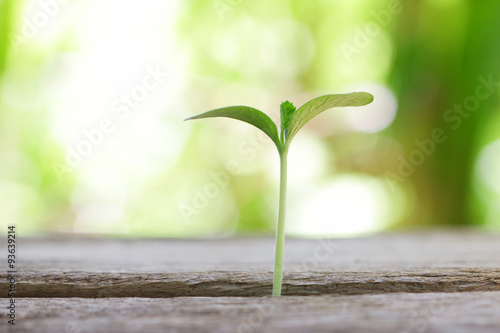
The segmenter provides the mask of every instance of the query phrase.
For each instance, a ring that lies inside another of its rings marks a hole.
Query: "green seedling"
[[[283,254],[285,233],[286,193],[287,185],[287,156],[292,139],[303,126],[312,119],[324,111],[334,107],[347,107],[367,105],[373,101],[373,95],[363,92],[354,92],[347,94],[334,94],[321,96],[307,102],[298,109],[289,101],[283,102],[280,106],[280,113],[281,123],[279,135],[276,124],[264,113],[254,108],[246,106],[231,106],[213,110],[185,119],[190,120],[217,117],[228,117],[246,122],[258,128],[268,135],[275,144],[278,150],[280,159],[280,178],[279,201],[278,218],[276,230],[276,241],[274,275],[273,284],[273,295],[277,296],[281,296],[282,280]]]

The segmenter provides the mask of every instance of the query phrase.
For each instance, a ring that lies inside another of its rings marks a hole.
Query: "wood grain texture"
[[[358,332],[389,333],[450,333],[498,333],[500,329],[500,292],[465,292],[455,293],[398,294],[342,296],[266,297],[167,298],[163,299],[132,298],[84,299],[80,298],[64,299],[56,298],[18,299],[19,313],[16,327],[8,327],[4,319],[0,323],[0,332],[75,333],[107,332],[112,333],[145,332],[216,332],[220,333],[275,332],[323,332],[354,333]]]
[[[265,296],[271,293],[274,246],[274,239],[150,240],[82,238],[19,238],[18,243],[18,297],[146,297],[213,296]],[[462,232],[443,231],[430,233],[386,234],[362,238],[314,240],[288,239],[285,248],[284,283],[283,294],[288,295],[350,295],[408,292],[500,291],[500,235],[486,234],[472,231]],[[4,270],[0,275],[0,297],[6,297],[9,284]],[[0,248],[4,247],[6,241],[2,238]]]
[[[264,296],[272,294],[272,273],[220,271],[205,271],[203,272],[173,273],[145,273],[141,274],[121,273],[86,273],[82,272],[41,274],[37,272],[24,272],[17,285],[17,297],[148,297],[152,298],[190,296]],[[380,271],[374,270],[362,272],[317,272],[289,273],[284,275],[283,295],[350,295],[407,292],[423,293],[428,292],[485,291],[500,291],[500,270],[434,269],[430,270]],[[0,293],[6,296],[8,284],[2,281],[0,285]],[[7,277],[1,280],[7,282]]]

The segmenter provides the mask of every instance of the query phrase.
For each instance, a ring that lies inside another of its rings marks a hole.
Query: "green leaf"
[[[296,108],[293,104],[287,100],[287,101],[282,102],[280,106],[281,126],[281,130],[282,132],[286,130],[288,126],[291,117],[296,110]]]
[[[268,135],[276,145],[280,152],[282,149],[282,145],[279,139],[277,128],[275,123],[264,113],[254,108],[246,106],[231,106],[213,110],[185,119],[186,120],[190,120],[217,117],[225,117],[240,120],[248,123],[258,128]]]
[[[285,132],[285,137],[287,146],[300,129],[309,121],[321,113],[333,107],[352,106],[361,106],[369,104],[373,101],[373,97],[371,94],[364,92],[355,92],[347,94],[334,94],[321,96],[307,102],[294,112],[289,121],[288,127]]]

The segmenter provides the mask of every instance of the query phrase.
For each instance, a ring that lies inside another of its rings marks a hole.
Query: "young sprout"
[[[283,255],[285,232],[286,192],[287,184],[287,154],[292,140],[299,130],[309,121],[324,111],[334,107],[347,107],[367,105],[373,101],[373,96],[365,92],[355,92],[347,94],[334,94],[321,96],[313,99],[307,102],[298,109],[290,102],[286,101],[281,104],[280,110],[281,125],[279,135],[276,124],[264,113],[254,108],[246,106],[231,106],[213,110],[185,119],[189,120],[216,117],[228,117],[246,122],[258,128],[268,135],[275,144],[278,150],[280,159],[280,178],[279,201],[278,218],[276,230],[276,241],[274,275],[273,284],[273,295],[277,296],[281,296],[282,280]]]

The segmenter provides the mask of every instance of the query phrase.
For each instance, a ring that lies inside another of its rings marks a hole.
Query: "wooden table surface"
[[[5,262],[0,277],[0,295],[3,309],[0,332],[63,332],[67,333],[100,332],[500,332],[500,234],[488,234],[475,231],[420,232],[384,234],[361,238],[325,239],[319,240],[287,239],[285,246],[283,297],[270,297],[274,254],[274,240],[270,238],[242,238],[199,240],[138,239],[108,239],[89,237],[62,237],[22,238],[17,241],[17,309],[16,326],[7,324],[6,310],[9,285]],[[1,238],[0,248],[6,248],[5,236]]]

